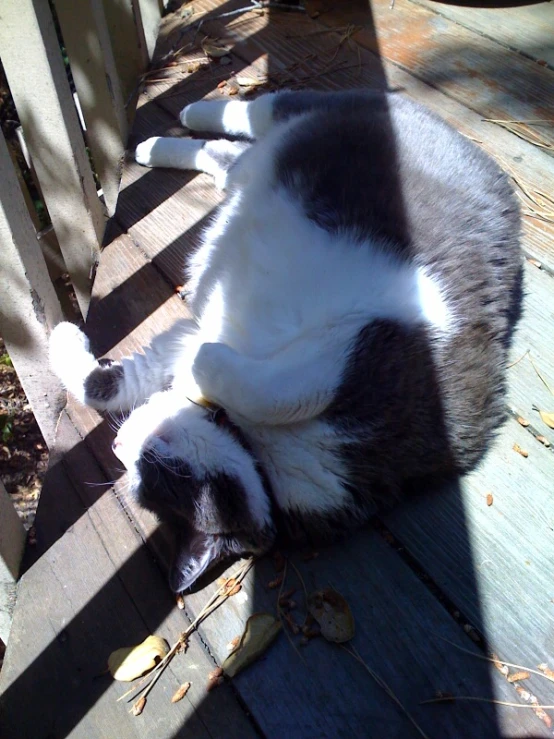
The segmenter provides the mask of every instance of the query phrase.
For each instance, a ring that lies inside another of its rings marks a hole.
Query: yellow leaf
[[[554,412],[551,412],[539,411],[540,416],[542,420],[549,428],[554,429]]]
[[[246,624],[245,630],[236,649],[227,657],[222,666],[223,670],[229,677],[233,677],[240,671],[248,666],[262,655],[276,638],[281,628],[281,623],[269,614],[261,613],[251,615]]]
[[[320,626],[322,636],[329,641],[337,643],[346,642],[353,638],[355,630],[354,621],[349,605],[339,593],[329,587],[311,594],[308,600],[308,611]]]
[[[169,647],[166,641],[160,637],[156,636],[149,636],[139,645],[132,647],[121,648],[111,653],[108,659],[108,667],[111,674],[116,680],[123,681],[131,681],[147,673],[168,653]]]

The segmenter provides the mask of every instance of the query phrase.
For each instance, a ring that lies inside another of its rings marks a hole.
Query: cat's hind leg
[[[135,154],[136,161],[142,165],[152,167],[164,167],[205,172],[213,176],[219,189],[225,189],[228,173],[239,157],[251,145],[245,142],[232,142],[225,140],[208,141],[196,139],[161,137],[152,137],[138,145]]]
[[[264,135],[272,126],[274,122],[273,111],[274,102],[277,96],[273,94],[265,94],[252,101],[233,100],[201,101],[185,106],[180,115],[180,120],[183,126],[191,130],[219,133],[231,136],[242,136],[251,139],[256,139]]]
[[[90,351],[88,338],[77,326],[68,322],[61,323],[54,329],[50,337],[50,365],[68,391],[82,403],[102,411],[119,412],[129,410],[146,402],[152,394],[168,387],[173,379],[173,369],[188,337],[193,337],[197,326],[191,321],[183,320],[174,325],[170,330],[156,337],[149,346],[145,348],[144,354],[137,353],[120,361],[102,360],[98,361]]]

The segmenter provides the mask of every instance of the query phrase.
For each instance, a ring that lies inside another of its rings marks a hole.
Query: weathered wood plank
[[[510,7],[478,7],[458,6],[453,4],[432,2],[428,0],[414,0],[420,5],[486,37],[513,50],[517,51],[534,60],[547,63],[554,68],[554,51],[552,47],[552,31],[554,27],[554,6],[548,2]]]
[[[481,467],[464,480],[460,486],[402,507],[386,518],[387,525],[411,554],[475,627],[482,631],[501,659],[534,667],[543,661],[551,661],[554,654],[552,563],[552,533],[554,529],[554,508],[552,504],[552,454],[538,443],[514,419],[506,425],[494,448]],[[554,702],[554,690],[552,684],[534,677],[529,682],[529,687],[546,704]],[[529,457],[525,458],[512,449],[515,442],[528,451]],[[463,565],[469,557],[474,563],[471,573]],[[489,492],[494,498],[490,507],[486,499]]]
[[[117,72],[103,6],[101,0],[90,0],[77,4],[69,0],[59,0],[56,5],[56,11],[61,27],[74,81],[87,128],[87,137],[92,153],[96,173],[101,183],[105,202],[110,216],[114,212],[119,188],[120,164],[127,135],[127,121],[122,91]]]
[[[554,303],[554,277],[533,266],[528,266],[526,270],[524,310],[522,320],[517,330],[511,354],[509,371],[508,401],[512,411],[530,421],[539,433],[543,434],[554,443],[554,432],[541,422],[535,407],[548,411],[554,409],[554,330],[552,307]]]
[[[10,0],[3,3],[0,27],[0,45],[2,49],[2,61],[16,105],[25,136],[58,238],[77,296],[81,310],[86,316],[90,295],[92,271],[96,262],[105,222],[87,157],[75,108],[69,87],[48,3],[35,3],[30,0]],[[40,90],[40,109],[36,106],[37,90]],[[21,63],[22,54],[25,54],[25,65]]]
[[[30,402],[46,442],[50,444],[54,441],[57,407],[61,407],[63,395],[59,382],[45,366],[48,330],[61,320],[62,312],[47,269],[3,135],[0,135],[0,164],[2,175],[0,182],[0,293],[1,297],[0,330],[23,387]]]
[[[4,644],[7,644],[10,631],[16,594],[16,585],[21,560],[25,544],[26,533],[22,523],[1,480],[0,482],[0,638]]]

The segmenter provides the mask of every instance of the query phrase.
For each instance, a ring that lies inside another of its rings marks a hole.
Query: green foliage
[[[0,365],[6,366],[9,367],[13,367],[13,364],[11,359],[7,353],[5,353],[0,356]]]

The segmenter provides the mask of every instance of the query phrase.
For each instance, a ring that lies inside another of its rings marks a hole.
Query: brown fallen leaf
[[[542,444],[547,447],[551,446],[550,445],[550,442],[545,436],[541,435],[537,435],[535,438]]]
[[[233,596],[240,592],[242,589],[242,585],[239,583],[237,583],[229,590],[227,592],[229,596]]]
[[[513,673],[507,677],[508,682],[512,683],[527,679],[530,677],[530,673],[525,671],[519,671],[514,673]]]
[[[517,419],[518,423],[522,426],[524,427],[528,427],[530,424],[530,422],[526,419],[520,416],[518,416]]]
[[[282,627],[280,622],[272,615],[265,613],[258,613],[250,616],[246,623],[245,630],[236,649],[223,662],[222,669],[227,676],[233,677],[255,661],[264,653],[277,637]]]
[[[280,586],[283,580],[283,576],[279,575],[278,577],[271,581],[267,583],[267,587],[271,589],[275,589]]]
[[[143,711],[146,704],[146,697],[142,696],[133,704],[131,711],[134,716],[139,716]]]
[[[191,682],[185,682],[178,688],[172,697],[171,700],[172,703],[175,703],[181,700],[186,694],[191,686]]]
[[[121,648],[111,653],[108,659],[108,668],[113,678],[119,681],[131,681],[149,672],[169,652],[169,646],[165,640],[157,636],[149,636],[138,646]]]
[[[345,599],[337,592],[330,588],[325,588],[310,595],[308,599],[308,610],[320,627],[322,636],[330,642],[341,643],[352,640],[355,630],[354,620],[349,606]]]
[[[177,608],[182,611],[185,607],[185,602],[183,596],[179,594],[176,598],[176,602]]]
[[[218,40],[212,39],[206,37],[201,41],[201,46],[207,57],[214,58],[220,58],[228,54],[232,50],[232,45],[226,44]]]
[[[529,456],[527,451],[521,448],[519,444],[515,443],[514,442],[513,449],[515,451],[525,458]]]
[[[549,668],[548,667],[546,663],[540,663],[542,664],[538,665],[538,669],[542,672],[548,677],[554,679],[554,670],[553,670]]]
[[[493,497],[492,493],[488,493],[486,497],[486,502],[489,507],[493,505],[494,498]]]
[[[554,412],[547,412],[540,410],[539,409],[539,414],[542,420],[549,428],[554,429]]]

